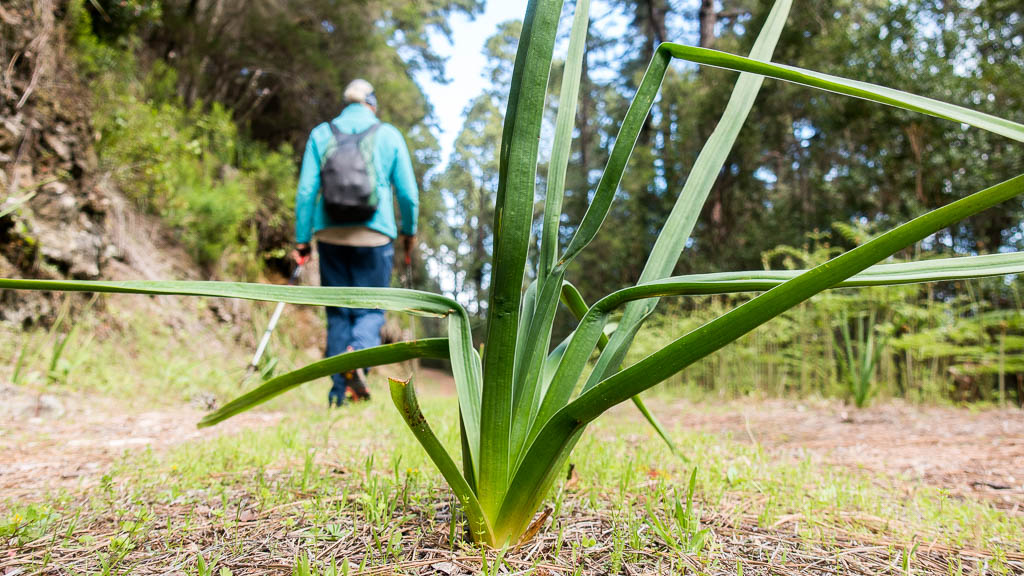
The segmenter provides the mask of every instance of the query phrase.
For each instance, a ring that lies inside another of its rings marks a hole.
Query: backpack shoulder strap
[[[331,130],[333,135],[336,140],[343,137],[344,135],[336,125],[332,121],[328,121],[327,123]]]
[[[381,126],[382,124],[381,122],[377,122],[372,125],[366,130],[360,134],[360,139],[368,137],[372,137]]]

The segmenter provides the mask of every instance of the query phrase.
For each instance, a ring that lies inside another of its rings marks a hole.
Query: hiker
[[[409,153],[402,135],[396,128],[377,119],[377,102],[372,84],[359,78],[348,84],[343,95],[346,106],[339,116],[314,128],[307,141],[296,196],[296,247],[292,257],[301,265],[307,261],[311,252],[311,240],[316,240],[322,286],[386,287],[390,285],[394,254],[394,240],[399,236],[391,188],[396,192],[400,211],[401,239],[406,256],[413,250],[418,216],[418,190]],[[380,331],[385,321],[384,311],[327,307],[327,357],[381,345]],[[332,375],[333,384],[328,397],[330,406],[342,406],[348,388],[356,399],[369,399],[364,369]]]

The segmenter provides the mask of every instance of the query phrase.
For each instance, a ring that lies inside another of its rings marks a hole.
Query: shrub
[[[75,29],[77,59],[83,72],[91,77],[95,99],[93,123],[100,136],[97,149],[103,168],[110,171],[123,193],[141,207],[163,218],[197,262],[209,268],[227,256],[236,256],[235,267],[258,260],[261,254],[243,254],[251,244],[252,221],[287,229],[283,214],[290,209],[296,182],[296,173],[290,147],[271,150],[240,135],[231,112],[217,103],[185,107],[176,92],[177,79],[173,69],[158,61],[143,78],[136,78],[137,63],[130,48],[119,48],[92,35],[84,24],[78,23]],[[77,17],[88,22],[88,14]]]

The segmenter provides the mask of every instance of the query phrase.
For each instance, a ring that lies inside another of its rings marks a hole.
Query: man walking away
[[[386,287],[390,285],[394,253],[393,242],[398,236],[392,188],[397,195],[404,251],[409,255],[414,245],[418,212],[418,191],[408,150],[402,135],[396,128],[377,119],[377,102],[373,87],[366,80],[358,79],[351,82],[344,91],[345,108],[339,116],[314,128],[307,140],[296,197],[296,249],[293,256],[299,264],[305,262],[311,251],[310,243],[315,237],[319,256],[321,283],[326,286]],[[384,311],[327,307],[327,357],[380,345],[380,332],[385,320]],[[364,371],[358,370],[344,374],[335,374],[328,401],[333,407],[342,405],[348,387],[357,399],[368,399]]]

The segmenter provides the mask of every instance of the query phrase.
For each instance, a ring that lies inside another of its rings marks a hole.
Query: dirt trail
[[[748,403],[730,402],[716,407],[679,401],[665,403],[651,408],[666,425],[729,435],[740,441],[757,442],[769,450],[802,459],[807,452],[829,463],[901,477],[946,489],[953,493],[988,498],[999,507],[1024,512],[1024,411],[1013,409],[976,411],[962,408],[913,406],[891,401],[858,412],[837,402],[802,402],[773,400]]]
[[[254,412],[242,414],[216,427],[200,430],[195,426],[206,411],[193,407],[183,406],[143,412],[126,411],[113,401],[94,398],[62,399],[58,402],[47,396],[37,409],[37,399],[7,386],[0,391],[0,471],[0,511],[6,502],[39,500],[48,492],[61,489],[85,488],[98,482],[104,472],[127,452],[149,449],[160,451],[187,442],[223,435],[236,434],[249,428],[273,425],[281,419],[280,413]]]
[[[742,442],[756,442],[779,456],[801,459],[810,456],[824,462],[939,487],[952,493],[986,498],[1001,508],[1024,513],[1024,412],[1017,410],[975,410],[946,407],[920,407],[890,401],[859,412],[834,401],[801,402],[782,400],[712,404],[672,400],[648,403],[666,426],[729,436]],[[257,412],[244,413],[212,429],[199,430],[194,426],[205,410],[184,406],[139,413],[125,412],[116,401],[92,397],[82,404],[64,399],[63,413],[32,416],[35,400],[10,388],[0,389],[0,405],[9,408],[0,412],[0,501],[40,497],[49,490],[95,484],[106,468],[128,451],[144,449],[163,450],[182,443],[277,423],[282,414]],[[453,396],[455,386],[449,375],[439,370],[420,368],[418,379],[425,394]],[[630,406],[614,409],[615,417],[640,418]],[[405,375],[401,367],[381,371]],[[20,401],[20,416],[10,417]],[[44,404],[44,412],[53,408]]]

